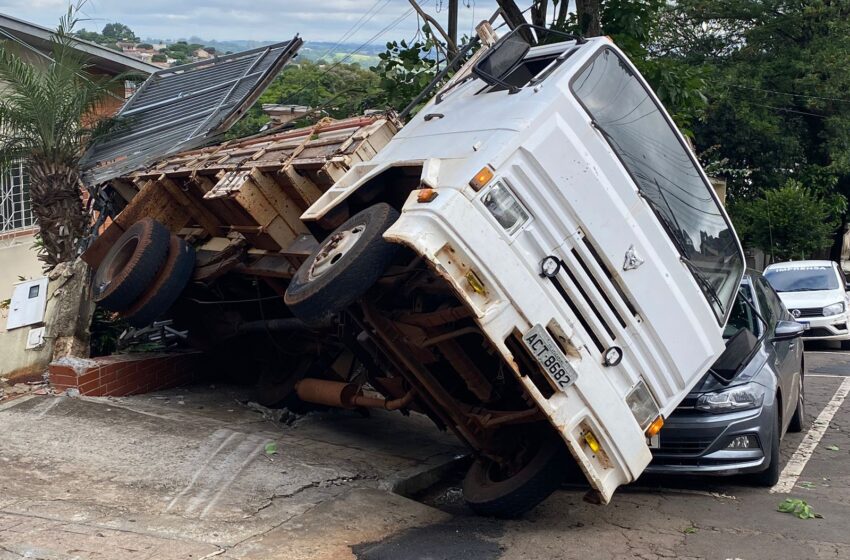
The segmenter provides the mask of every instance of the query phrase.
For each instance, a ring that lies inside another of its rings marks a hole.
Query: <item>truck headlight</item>
[[[823,309],[823,315],[828,316],[837,315],[845,311],[845,306],[843,302],[839,302],[825,307]]]
[[[742,410],[753,409],[760,407],[764,399],[764,389],[759,385],[753,383],[749,383],[719,392],[702,394],[698,399],[695,408],[702,411],[714,413],[719,413]]]
[[[659,409],[647,386],[641,379],[625,399],[632,413],[642,430],[646,430],[660,414]]]
[[[517,230],[529,220],[529,214],[505,184],[501,181],[498,181],[485,192],[481,198],[482,203],[501,226],[510,234],[514,233]]]

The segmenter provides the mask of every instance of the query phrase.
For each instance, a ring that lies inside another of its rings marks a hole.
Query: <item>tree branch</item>
[[[457,52],[457,46],[448,34],[436,20],[422,9],[415,0],[408,0],[411,5],[423,19],[427,22],[442,35],[447,45],[450,52]]]

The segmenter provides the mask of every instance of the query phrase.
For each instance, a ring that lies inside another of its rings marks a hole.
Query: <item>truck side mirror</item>
[[[795,321],[786,321],[782,320],[777,322],[772,339],[774,341],[787,340],[791,340],[799,337],[807,330],[807,326]]]

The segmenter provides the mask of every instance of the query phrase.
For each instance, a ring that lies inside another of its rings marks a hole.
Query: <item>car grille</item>
[[[803,337],[818,337],[831,336],[836,334],[823,327],[815,327],[809,329],[804,333]]]
[[[662,455],[698,455],[708,448],[712,444],[714,440],[709,438],[665,438],[662,432],[660,443],[660,448],[653,450],[653,454]]]
[[[799,317],[803,318],[804,317],[823,317],[823,310],[822,306],[817,308],[800,308],[795,310],[800,312]],[[791,313],[793,314],[794,309]]]

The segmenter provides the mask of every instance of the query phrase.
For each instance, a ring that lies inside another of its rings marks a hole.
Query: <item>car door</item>
[[[800,384],[800,368],[802,349],[802,342],[800,338],[772,341],[772,335],[778,321],[794,321],[793,317],[788,311],[768,282],[762,277],[758,277],[754,283],[757,296],[761,308],[766,310],[769,325],[767,344],[772,346],[774,370],[779,377],[778,381],[783,398],[783,419],[786,426],[793,414],[797,403]]]

